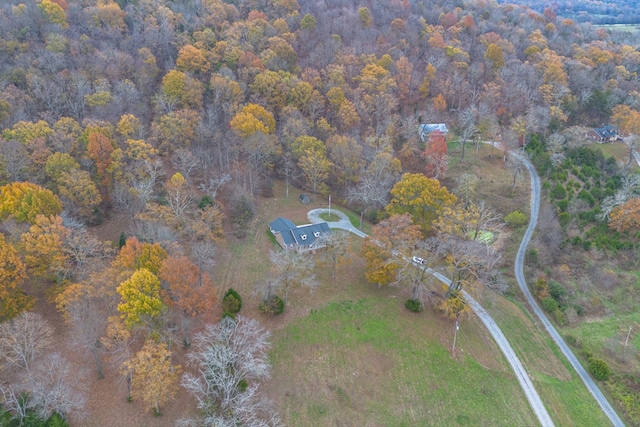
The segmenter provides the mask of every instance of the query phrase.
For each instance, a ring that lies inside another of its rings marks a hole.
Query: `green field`
[[[533,425],[537,422],[510,368],[492,343],[485,348],[478,348],[477,336],[485,335],[482,326],[475,322],[464,323],[458,338],[458,346],[455,357],[451,354],[452,325],[435,318],[429,313],[412,314],[405,310],[397,299],[372,297],[358,300],[344,300],[330,303],[274,333],[274,346],[271,355],[275,370],[273,384],[284,389],[279,396],[278,405],[285,424],[300,426],[326,425],[417,426],[440,425],[483,425],[500,426]],[[475,352],[481,352],[481,360],[477,360]]]
[[[223,290],[232,285],[244,296],[243,314],[260,319],[272,332],[272,379],[265,384],[265,393],[273,401],[285,424],[293,426],[374,426],[481,425],[494,426],[537,425],[537,420],[531,410],[510,367],[484,327],[472,316],[462,322],[455,353],[452,353],[453,323],[436,316],[430,307],[416,315],[403,308],[411,290],[401,287],[379,288],[364,281],[364,265],[357,252],[362,239],[353,237],[353,262],[338,269],[337,280],[333,281],[322,267],[315,268],[319,285],[312,293],[307,289],[292,289],[285,312],[274,319],[263,315],[256,310],[261,298],[260,288],[269,273],[268,251],[275,246],[266,231],[268,223],[280,215],[302,224],[309,209],[328,206],[324,200],[316,200],[310,205],[300,204],[295,188],[288,198],[282,198],[280,184],[275,185],[276,199],[260,199],[253,231],[244,241],[230,242],[230,257],[219,261],[222,266],[216,279]],[[480,295],[482,303],[497,321],[524,364],[556,425],[607,425],[607,421],[588,392],[546,335],[519,305],[495,294],[485,292]],[[501,160],[489,156],[491,147],[481,147],[479,154],[470,149],[464,162],[452,161],[451,175],[462,169],[484,172],[477,190],[480,196],[510,205],[507,209],[528,207],[528,176],[518,178],[517,191],[512,196],[502,192],[511,176]],[[441,291],[440,285],[435,283],[432,290]]]

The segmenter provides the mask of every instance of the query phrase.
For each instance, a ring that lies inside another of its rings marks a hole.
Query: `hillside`
[[[402,0],[356,3],[339,0],[41,0],[26,2],[11,0],[0,4],[0,349],[0,423],[107,425],[117,413],[119,425],[279,424],[278,408],[266,404],[265,394],[283,408],[283,420],[296,425],[295,396],[324,386],[327,399],[309,404],[306,421],[328,410],[327,424],[342,421],[383,397],[383,393],[352,400],[354,407],[336,407],[336,395],[364,392],[348,380],[345,362],[373,347],[383,367],[407,364],[390,380],[371,365],[371,388],[379,381],[406,382],[420,370],[419,358],[385,347],[384,336],[413,325],[407,308],[436,326],[422,340],[417,328],[396,342],[416,353],[433,346],[430,356],[455,371],[456,353],[448,354],[447,324],[470,316],[461,290],[473,292],[500,308],[495,317],[518,318],[509,304],[522,303],[513,281],[513,249],[527,220],[528,194],[523,165],[508,152],[521,149],[532,159],[545,183],[540,225],[527,256],[528,279],[539,300],[587,365],[597,363],[610,377],[599,382],[631,425],[640,425],[637,396],[640,340],[637,330],[640,179],[632,160],[640,129],[640,52],[630,41],[593,26],[561,15],[563,3],[539,13],[525,6],[478,0],[465,2]],[[475,402],[478,424],[529,423],[529,408],[518,399],[515,414],[488,411],[494,396],[478,384],[499,371],[495,384],[507,396],[514,395],[512,378],[482,341],[466,336],[470,358],[464,362],[476,381],[466,390],[458,376],[450,387],[436,375],[437,363],[425,364],[430,374],[383,409],[372,425],[384,425],[394,418],[425,421],[429,416],[415,399],[434,386]],[[331,200],[376,238],[356,243],[342,237],[315,236],[324,249],[311,257],[279,250],[267,225],[281,215],[302,226],[308,208],[323,206]],[[320,384],[322,376],[297,377],[295,387],[282,383],[283,371],[310,357],[301,347],[288,354],[287,340],[293,335],[299,347],[318,345],[295,331],[306,330],[311,314],[318,313],[328,331],[333,324],[373,345],[349,346],[335,336],[322,353],[341,361],[340,383]],[[554,348],[528,323],[523,333],[536,335],[536,345],[519,343],[549,401],[566,389],[570,400],[552,405],[553,420],[602,417],[597,408],[584,409],[584,390],[556,358],[547,383],[538,357]],[[455,279],[446,290],[435,286],[409,261],[416,255]],[[588,14],[636,16],[631,3],[586,2]],[[612,124],[623,140],[599,144],[589,138],[591,128]],[[446,406],[432,415],[441,423],[468,422],[471,415]],[[350,313],[396,319],[352,328]],[[419,134],[420,124],[437,124],[438,131]],[[335,289],[336,275],[352,264],[350,272]],[[307,288],[318,289],[323,298],[307,295]],[[397,305],[381,303],[380,298],[398,298]],[[216,385],[201,371],[215,371]],[[298,202],[303,191],[311,205]]]

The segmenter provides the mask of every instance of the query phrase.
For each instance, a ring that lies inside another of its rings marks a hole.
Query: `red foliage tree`
[[[425,150],[423,155],[427,162],[426,171],[425,175],[431,178],[443,179],[448,169],[448,148],[443,134],[439,131],[432,131],[429,135]]]

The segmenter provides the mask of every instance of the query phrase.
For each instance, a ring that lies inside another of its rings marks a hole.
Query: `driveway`
[[[474,312],[483,323],[497,344],[512,368],[532,409],[543,427],[548,427],[555,426],[532,382],[518,357],[499,327],[489,314],[468,294],[464,292],[465,298],[472,308]],[[313,209],[307,213],[307,217],[311,223],[325,222],[320,217],[321,213],[332,213],[336,214],[340,217],[339,221],[327,222],[330,228],[342,229],[353,233],[363,238],[368,236],[360,230],[352,226],[346,214],[336,210],[322,209]],[[438,272],[420,265],[415,265],[424,269],[444,283],[449,285],[450,281],[447,277]]]
[[[314,224],[321,222],[326,222],[330,228],[340,229],[345,230],[357,235],[362,238],[368,237],[365,233],[358,229],[353,227],[347,215],[340,211],[335,209],[321,208],[311,210],[307,213],[307,217],[310,222]],[[337,215],[340,219],[339,221],[334,221],[328,222],[319,217],[323,213],[329,214],[329,213]]]

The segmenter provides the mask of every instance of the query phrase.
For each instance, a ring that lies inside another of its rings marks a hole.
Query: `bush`
[[[588,370],[594,378],[601,381],[605,381],[609,379],[610,373],[610,369],[607,363],[603,359],[595,358],[591,358],[589,361]]]
[[[574,347],[579,349],[582,347],[582,343],[580,339],[577,337],[573,335],[570,334],[565,336],[565,341],[570,345]]]
[[[547,313],[552,314],[556,311],[560,309],[559,308],[558,304],[554,298],[550,297],[545,297],[547,298],[543,298],[540,302],[543,308]]]
[[[523,213],[518,211],[514,211],[509,214],[505,217],[505,222],[506,220],[507,224],[515,228],[517,228],[527,224],[528,220],[526,215]]]
[[[198,204],[198,208],[203,209],[207,207],[215,205],[214,204],[214,200],[211,196],[207,195],[206,195],[202,197]]]
[[[552,193],[552,195],[555,199],[560,200],[566,198],[566,191],[563,185],[559,183],[553,188]]]
[[[419,300],[413,299],[408,299],[405,303],[405,307],[410,311],[416,313],[422,311],[423,307],[423,305]]]
[[[259,306],[260,311],[266,314],[276,316],[280,314],[284,311],[285,303],[280,297],[276,295],[272,295],[270,298],[262,302]]]
[[[223,317],[229,316],[230,317],[235,317],[235,314],[239,312],[242,306],[242,299],[239,293],[232,288],[228,288],[230,289],[225,293],[222,301]]]

